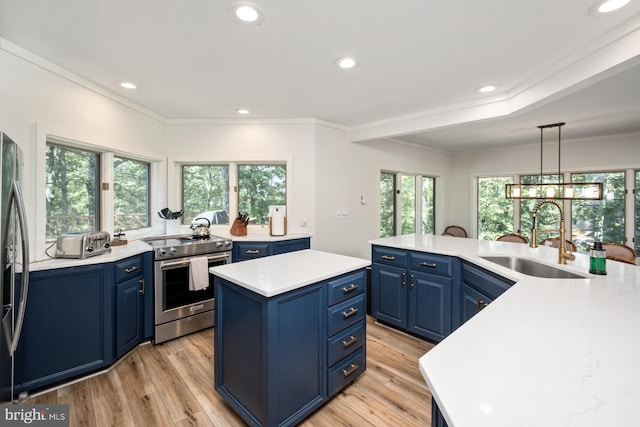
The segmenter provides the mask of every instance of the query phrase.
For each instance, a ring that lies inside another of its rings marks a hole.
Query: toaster
[[[82,232],[64,233],[57,238],[56,247],[55,258],[67,258],[82,259],[93,256],[111,252],[111,244],[109,232],[99,231],[97,232]]]

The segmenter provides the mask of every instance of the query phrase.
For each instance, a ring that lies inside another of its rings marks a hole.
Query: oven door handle
[[[161,269],[175,268],[177,267],[188,266],[191,258],[186,258],[179,261],[169,262],[162,262],[160,266]],[[230,252],[226,252],[222,254],[218,254],[207,256],[208,262],[222,260],[229,260],[230,256]]]

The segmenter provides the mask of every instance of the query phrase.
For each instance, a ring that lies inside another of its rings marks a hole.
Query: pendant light
[[[603,197],[603,183],[595,182],[571,182],[565,183],[561,182],[562,176],[560,168],[561,160],[561,127],[566,124],[563,122],[537,126],[540,130],[540,174],[538,178],[538,183],[532,184],[506,184],[505,195],[506,199],[532,199],[536,200],[547,199],[588,200],[601,200]],[[544,130],[558,127],[558,183],[542,183],[543,170],[542,166],[543,160],[543,146]]]

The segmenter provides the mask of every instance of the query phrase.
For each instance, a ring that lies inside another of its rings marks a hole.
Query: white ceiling
[[[0,37],[171,121],[186,119],[238,119],[236,108],[250,108],[252,120],[312,118],[337,124],[352,131],[352,141],[393,138],[452,152],[538,141],[537,125],[564,121],[563,138],[570,138],[640,132],[640,0],[634,0],[622,10],[600,17],[589,12],[598,0],[385,0],[251,0],[265,12],[265,20],[258,26],[241,25],[230,18],[228,9],[233,0],[0,0]],[[334,59],[351,54],[361,61],[357,68],[347,71],[335,68]],[[501,86],[493,95],[478,94],[475,89],[489,82]],[[134,81],[140,88],[131,92],[117,86],[120,81]]]

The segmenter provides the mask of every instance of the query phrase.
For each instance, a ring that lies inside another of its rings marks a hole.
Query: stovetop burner
[[[141,239],[153,247],[156,259],[166,259],[206,254],[210,253],[228,251],[232,250],[232,241],[216,235],[211,235],[207,238],[195,237],[189,234],[173,235],[155,236]]]

